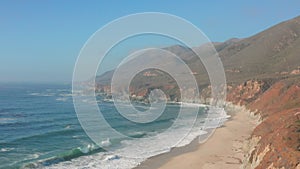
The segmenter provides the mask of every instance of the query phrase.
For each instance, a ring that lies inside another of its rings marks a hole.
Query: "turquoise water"
[[[0,169],[19,168],[82,168],[90,164],[89,168],[132,168],[144,159],[125,159],[115,153],[119,151],[127,151],[130,155],[130,149],[125,149],[133,144],[140,146],[140,151],[144,151],[142,141],[130,140],[123,138],[114,139],[107,137],[106,146],[113,147],[114,152],[107,152],[103,149],[97,146],[84,132],[79,123],[73,106],[71,90],[71,86],[67,85],[7,84],[1,84],[0,89]],[[106,120],[115,130],[133,138],[148,138],[154,136],[158,133],[163,132],[171,126],[177,117],[179,109],[179,105],[168,105],[163,115],[153,122],[145,124],[140,124],[131,122],[123,118],[116,110],[112,103],[105,102],[99,97],[99,106]],[[205,113],[201,107],[199,114],[199,123],[204,123],[201,119]],[[137,109],[147,109],[147,105],[136,104]],[[189,141],[203,133],[196,131]],[[167,151],[162,149],[158,154]],[[175,130],[173,134],[179,134]],[[148,154],[152,156],[157,154]]]

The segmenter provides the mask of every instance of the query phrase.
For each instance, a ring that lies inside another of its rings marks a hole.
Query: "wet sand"
[[[249,111],[247,111],[240,107],[230,108],[227,112],[232,117],[221,127],[216,129],[206,142],[199,144],[199,139],[194,140],[192,143],[184,147],[176,148],[172,149],[169,153],[162,154],[148,159],[135,169],[218,169],[222,168],[231,169],[238,169],[241,165],[245,155],[246,151],[243,147],[245,147],[246,140],[249,138],[253,130],[257,124],[257,119],[250,115]]]

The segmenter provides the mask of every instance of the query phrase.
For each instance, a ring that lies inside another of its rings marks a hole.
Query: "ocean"
[[[69,168],[126,169],[133,168],[146,159],[153,156],[170,151],[171,148],[185,146],[199,136],[207,133],[204,129],[205,119],[207,115],[207,108],[202,106],[199,107],[198,115],[192,130],[187,131],[189,134],[180,142],[171,146],[165,146],[173,142],[173,136],[184,134],[179,132],[188,129],[189,124],[183,123],[177,126],[178,130],[167,130],[174,122],[178,116],[180,108],[179,104],[167,104],[163,113],[159,118],[152,122],[145,124],[132,123],[122,118],[115,108],[113,103],[104,101],[100,96],[97,97],[98,105],[105,118],[111,127],[129,137],[110,137],[109,132],[103,139],[102,145],[99,146],[90,139],[84,131],[79,122],[74,108],[71,89],[71,85],[47,84],[0,84],[0,169],[27,168]],[[148,110],[148,105],[138,103],[134,103],[136,108],[140,110]],[[163,138],[158,137],[161,132],[167,132],[167,137]],[[184,118],[188,119],[193,117],[188,114]],[[138,154],[143,154],[138,158],[134,156]],[[100,147],[109,147],[109,151],[105,148]],[[152,149],[156,151],[148,151]]]

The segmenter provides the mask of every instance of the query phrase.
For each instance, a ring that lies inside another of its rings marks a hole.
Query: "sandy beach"
[[[233,108],[229,108],[226,112],[232,117],[221,127],[216,129],[214,133],[211,136],[205,143],[199,144],[198,139],[193,142],[189,145],[181,148],[174,148],[171,152],[156,156],[149,159],[142,163],[137,169],[184,169],[182,168],[191,169],[218,169],[222,168],[231,169],[238,169],[241,165],[245,155],[246,151],[244,147],[247,140],[250,136],[252,131],[257,124],[257,119],[250,115],[250,113],[244,109],[240,107],[235,107]]]

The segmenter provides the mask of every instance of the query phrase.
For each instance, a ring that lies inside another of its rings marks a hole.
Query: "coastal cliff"
[[[242,168],[247,169],[278,169],[296,169],[300,168],[300,79],[297,75],[292,77],[277,79],[247,80],[237,85],[228,85],[227,101],[237,105],[244,106],[255,115],[260,117],[260,123],[254,130],[250,138],[245,143],[247,153],[243,161]],[[137,90],[137,88],[131,88],[131,92],[134,93],[134,98],[139,98],[143,100],[148,97],[148,90]],[[208,102],[210,95],[210,85],[202,89],[200,100],[203,102]],[[173,89],[175,86],[163,86],[162,89]],[[172,101],[177,101],[173,97]]]
[[[270,168],[287,169],[300,168],[300,91],[300,87],[298,79],[289,79],[287,80],[281,80],[269,86],[267,81],[257,81],[253,80],[247,81],[242,84],[238,85],[229,92],[228,96],[228,100],[236,104],[243,105],[253,112],[260,116],[262,121],[254,130],[251,136],[247,142],[248,152],[243,164],[243,168],[248,169],[263,169]]]

